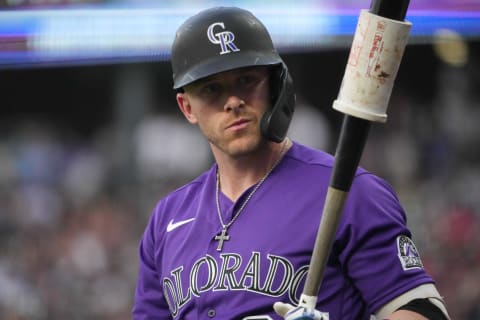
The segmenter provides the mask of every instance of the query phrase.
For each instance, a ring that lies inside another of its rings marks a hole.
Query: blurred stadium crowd
[[[78,319],[129,320],[137,268],[137,246],[144,227],[156,201],[163,195],[196,175],[212,163],[206,142],[177,114],[156,113],[144,117],[132,126],[130,147],[119,144],[112,128],[101,128],[89,139],[81,139],[48,123],[26,120],[3,130],[0,139],[0,319],[9,320]],[[480,137],[480,96],[478,92],[480,69],[477,61],[474,65],[454,66],[444,65],[437,75],[437,89],[434,99],[427,102],[419,100],[398,88],[392,98],[387,125],[373,127],[361,164],[392,183],[404,206],[426,269],[436,278],[439,290],[445,296],[452,318],[468,320],[480,319]],[[291,139],[332,152],[335,145],[336,128],[310,99],[301,99],[290,134]],[[121,157],[131,157],[131,162],[122,164]],[[420,72],[405,78],[422,76]],[[470,77],[464,77],[468,67]]]

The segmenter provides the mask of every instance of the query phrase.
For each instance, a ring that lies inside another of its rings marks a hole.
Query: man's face
[[[198,81],[185,87],[185,92],[177,94],[177,101],[180,108],[190,123],[199,125],[201,130],[211,144],[215,151],[219,151],[234,157],[242,156],[254,151],[259,147],[263,140],[260,130],[260,122],[263,115],[270,106],[269,87],[269,70],[266,66],[237,69],[217,74]]]

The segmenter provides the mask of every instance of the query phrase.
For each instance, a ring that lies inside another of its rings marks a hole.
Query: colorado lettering
[[[172,270],[169,276],[163,279],[163,289],[171,314],[175,317],[181,308],[187,304],[193,298],[200,297],[202,293],[210,291],[235,291],[242,290],[274,297],[278,297],[288,292],[288,297],[293,304],[297,304],[300,293],[299,286],[302,279],[307,275],[308,266],[304,266],[296,270],[288,259],[283,257],[269,254],[264,258],[269,262],[262,267],[268,266],[268,270],[260,270],[262,257],[260,252],[253,252],[247,262],[240,255],[233,253],[222,253],[217,261],[213,256],[207,255],[195,261],[187,276],[185,266],[180,266]]]

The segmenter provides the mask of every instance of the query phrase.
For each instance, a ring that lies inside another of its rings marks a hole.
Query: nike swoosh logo
[[[179,227],[188,223],[189,223],[196,219],[195,218],[191,218],[189,219],[183,220],[176,222],[172,219],[167,226],[166,232],[170,232]]]

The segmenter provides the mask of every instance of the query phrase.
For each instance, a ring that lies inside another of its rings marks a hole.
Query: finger
[[[295,308],[291,305],[286,303],[280,302],[275,302],[273,306],[274,311],[279,315],[283,317],[284,317],[284,315],[292,309]]]

